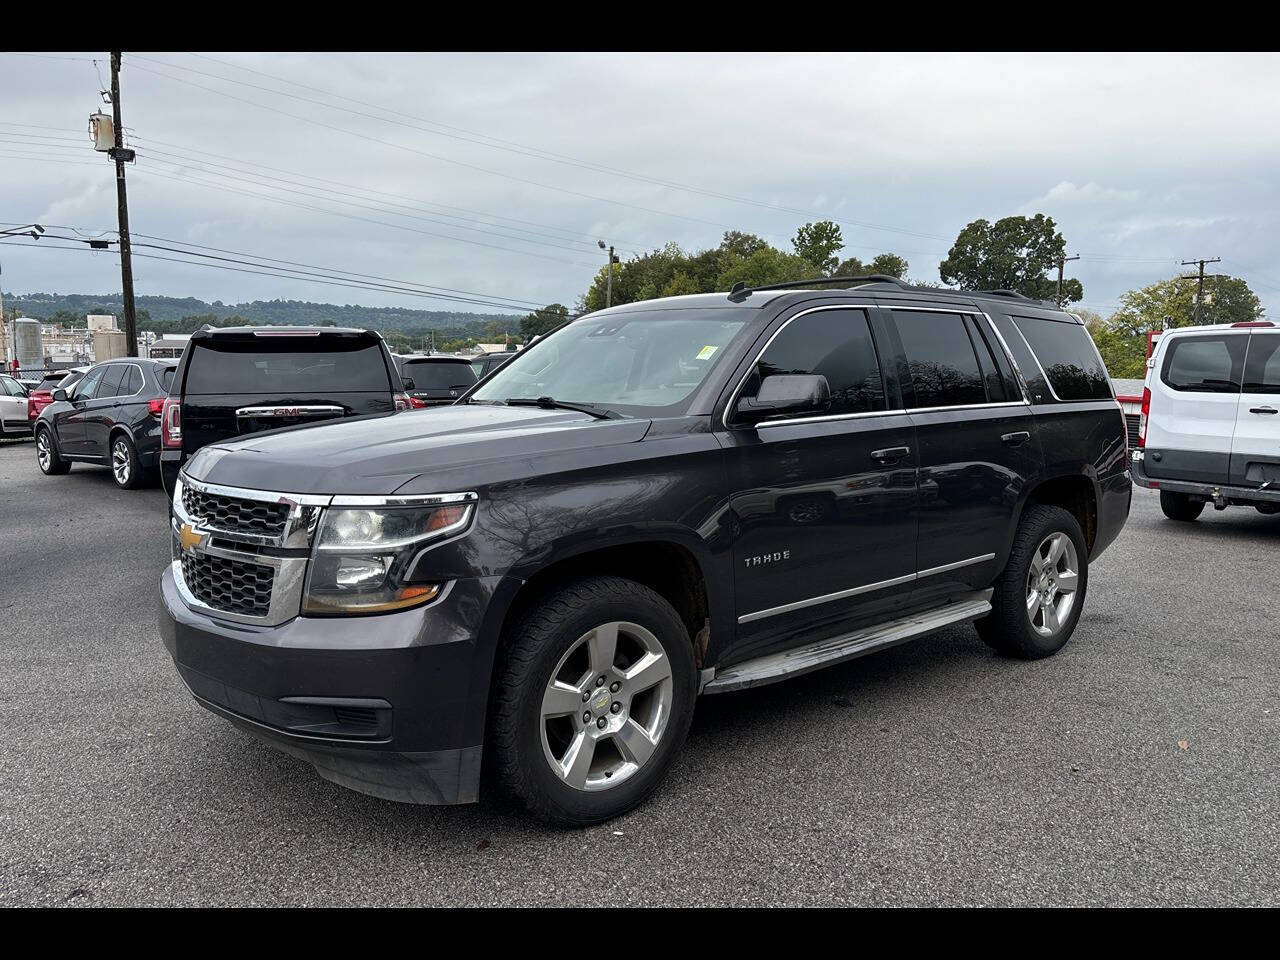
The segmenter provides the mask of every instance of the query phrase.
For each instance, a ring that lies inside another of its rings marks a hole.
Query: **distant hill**
[[[255,324],[356,326],[417,336],[433,330],[442,338],[480,337],[491,332],[488,325],[496,323],[502,333],[518,333],[521,314],[486,314],[457,311],[418,310],[395,307],[369,307],[290,300],[255,301],[237,304],[209,303],[199,299],[139,295],[136,299],[140,328],[154,330],[159,333],[188,332],[215,317],[214,323],[236,318]],[[72,314],[82,323],[87,313],[110,313],[123,317],[122,294],[53,294],[39,293],[18,295],[5,292],[4,299],[6,314],[16,309],[20,314],[47,320],[65,320]]]

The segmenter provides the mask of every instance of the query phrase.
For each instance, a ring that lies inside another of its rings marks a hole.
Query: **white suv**
[[[1280,329],[1268,320],[1233,324],[1179,328],[1164,332],[1148,361],[1137,449],[1132,452],[1135,482],[1160,491],[1162,510],[1171,520],[1196,520],[1208,502],[1220,510],[1229,505],[1250,505],[1265,513],[1280,512]]]

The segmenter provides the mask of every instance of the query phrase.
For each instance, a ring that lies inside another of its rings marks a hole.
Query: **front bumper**
[[[160,633],[183,681],[200,704],[278,748],[310,762],[321,776],[354,790],[401,802],[436,804],[474,802],[477,798],[491,650],[485,655],[479,622],[501,578],[456,580],[441,598],[422,608],[370,617],[297,617],[275,627],[225,622],[189,608],[180,595],[171,565],[161,577]]]
[[[1145,470],[1145,458],[1140,451],[1132,451],[1131,467],[1135,483],[1148,488],[1197,496],[1217,505],[1251,505],[1261,503],[1280,503],[1280,489],[1268,490],[1224,484],[1150,477]]]

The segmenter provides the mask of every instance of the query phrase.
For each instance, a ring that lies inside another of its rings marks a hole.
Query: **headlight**
[[[441,591],[441,584],[404,582],[413,558],[432,540],[442,540],[465,529],[471,518],[471,503],[430,506],[333,507],[325,511],[309,573],[302,609],[303,614],[328,615],[389,612],[408,608],[433,600]]]

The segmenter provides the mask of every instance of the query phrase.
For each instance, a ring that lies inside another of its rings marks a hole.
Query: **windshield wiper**
[[[505,402],[509,405],[537,406],[546,409],[566,409],[585,413],[597,419],[615,419],[621,416],[615,412],[589,405],[556,400],[557,399],[547,396],[536,398],[508,398]]]

